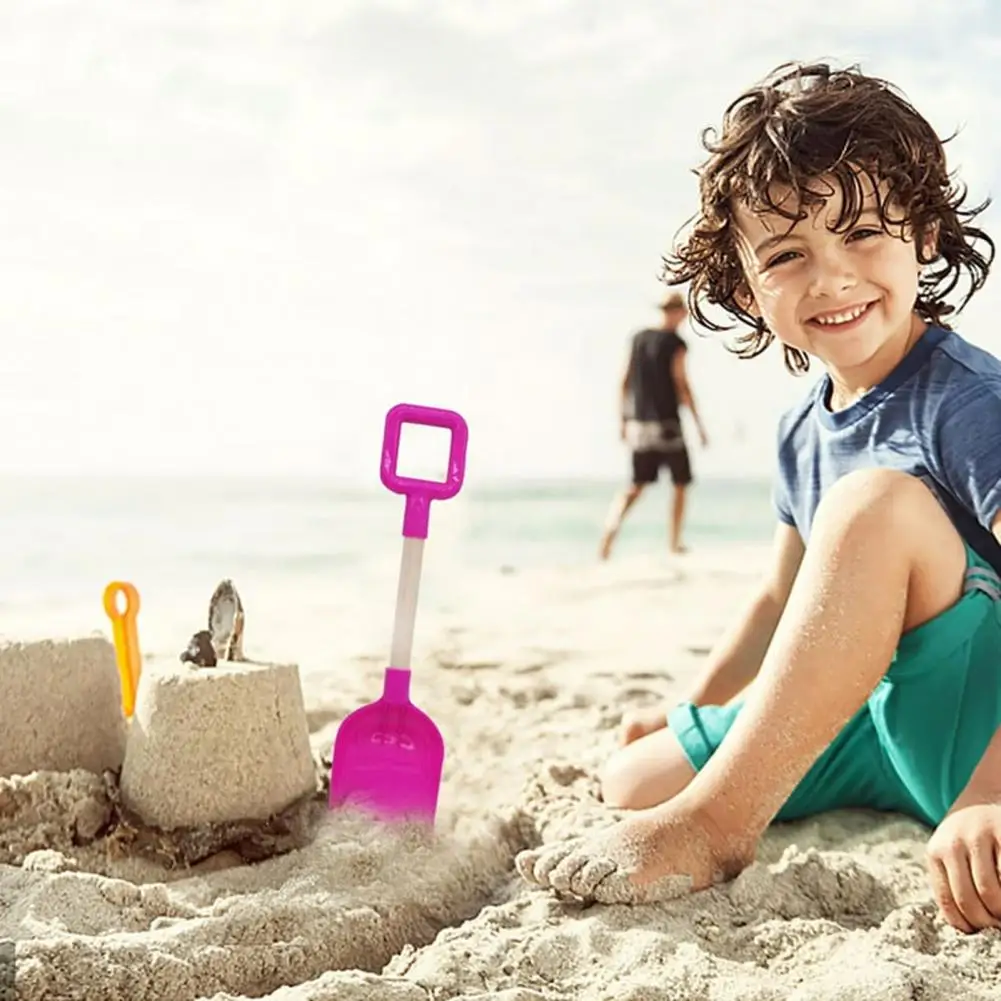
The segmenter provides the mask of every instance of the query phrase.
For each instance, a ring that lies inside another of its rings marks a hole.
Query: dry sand
[[[996,931],[966,938],[938,917],[924,879],[922,857],[929,831],[900,817],[845,812],[771,830],[754,865],[730,884],[667,903],[641,906],[583,905],[528,886],[514,873],[518,850],[608,823],[616,817],[595,799],[595,769],[611,750],[622,711],[676,698],[745,594],[764,558],[760,548],[693,555],[675,564],[614,563],[584,572],[506,573],[447,615],[419,621],[413,695],[446,735],[447,759],[437,832],[383,828],[355,816],[325,811],[321,778],[339,718],[378,695],[385,650],[376,646],[331,658],[327,623],[318,623],[314,655],[299,664],[319,781],[316,799],[295,806],[269,824],[179,830],[168,836],[146,829],[121,806],[114,773],[46,772],[0,780],[0,936],[17,940],[19,1000],[117,999],[327,1001],[555,1001],[710,1001],[787,998],[822,1001],[1001,998],[1001,939]],[[249,623],[247,652],[254,656],[253,621]]]

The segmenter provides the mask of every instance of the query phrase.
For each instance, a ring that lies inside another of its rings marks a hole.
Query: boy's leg
[[[635,810],[644,809],[666,802],[682,791],[696,775],[696,770],[691,764],[677,736],[665,726],[631,742],[616,752],[601,771],[600,778],[602,800],[610,807]]]
[[[828,492],[817,511],[803,563],[761,670],[734,725],[704,769],[676,797],[590,838],[519,855],[519,871],[532,881],[600,899],[600,886],[617,873],[628,872],[634,884],[648,885],[670,875],[685,874],[692,889],[700,889],[748,864],[758,839],[812,765],[865,702],[888,669],[901,634],[928,621],[955,603],[961,594],[966,562],[965,546],[935,498],[920,481],[892,470],[869,470],[845,476]]]
[[[995,569],[969,547],[963,599],[933,620],[901,637],[893,664],[867,706],[891,771],[929,824],[935,826],[941,822],[965,788],[1001,722],[1001,579]]]
[[[662,725],[616,752],[600,772],[602,801],[616,809],[643,810],[662,804],[680,793],[703,768],[722,743],[742,709],[742,702],[698,707],[685,701],[674,708],[668,718],[661,710]],[[791,820],[836,809],[863,808],[900,812],[927,823],[930,816],[903,780],[895,773],[878,726],[867,705],[856,714],[818,758],[776,815],[775,820]]]

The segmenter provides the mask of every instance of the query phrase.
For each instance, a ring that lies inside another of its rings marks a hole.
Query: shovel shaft
[[[404,537],[397,596],[396,613],[394,625],[390,659],[390,667],[409,670],[412,653],[415,621],[421,574],[424,543],[424,539]]]

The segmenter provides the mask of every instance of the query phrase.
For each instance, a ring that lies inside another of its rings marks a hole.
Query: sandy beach
[[[772,829],[754,865],[730,884],[672,902],[642,906],[583,905],[528,886],[513,869],[517,851],[616,819],[596,798],[596,769],[614,746],[622,711],[678,698],[749,588],[764,559],[764,549],[750,545],[699,553],[675,562],[627,559],[579,571],[502,572],[447,613],[419,618],[412,697],[443,730],[447,751],[438,822],[433,836],[325,810],[324,775],[339,719],[378,695],[388,641],[346,649],[320,620],[299,665],[318,790],[264,827],[234,823],[157,838],[123,814],[113,773],[43,771],[0,779],[0,937],[16,939],[18,1000],[59,1001],[117,999],[327,1001],[557,1001],[719,1001],[1001,998],[1001,940],[997,932],[964,937],[938,917],[925,881],[922,856],[929,831],[904,818],[849,811]],[[248,614],[248,654],[275,656],[282,637],[263,633]],[[387,616],[383,607],[373,609],[373,638]]]

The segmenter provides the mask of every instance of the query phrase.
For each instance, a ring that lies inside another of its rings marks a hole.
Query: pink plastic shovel
[[[390,662],[386,670],[382,698],[351,713],[341,723],[334,741],[329,798],[330,808],[351,804],[386,820],[410,817],[434,823],[444,758],[444,741],[435,723],[409,700],[413,637],[424,544],[427,537],[431,500],[445,500],[457,494],[463,483],[468,432],[464,419],[453,411],[399,403],[386,416],[381,465],[381,482],[391,491],[406,496],[403,530],[404,539]],[[406,422],[451,430],[451,443],[447,475],[444,483],[399,476],[396,471],[402,425]]]

